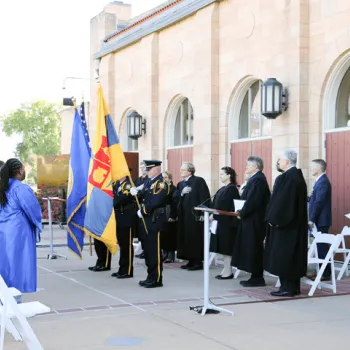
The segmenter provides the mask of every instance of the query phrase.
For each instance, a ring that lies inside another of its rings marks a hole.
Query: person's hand
[[[170,218],[169,217],[168,222],[175,222],[177,220]]]
[[[138,210],[137,213],[138,217],[140,218],[144,217],[143,216],[140,210]]]
[[[309,220],[308,225],[311,231],[313,229],[314,225],[314,224],[311,220],[310,222]]]
[[[137,196],[138,191],[136,187],[132,187],[130,190],[130,194],[133,196]]]
[[[201,216],[199,219],[200,222],[203,222],[204,220],[204,216]]]
[[[188,186],[184,187],[181,193],[181,197],[182,196],[191,192],[192,188]]]
[[[214,218],[213,214],[210,214],[209,221],[213,221],[214,219]]]

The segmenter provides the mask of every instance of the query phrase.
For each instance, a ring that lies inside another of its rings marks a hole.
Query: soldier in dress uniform
[[[144,249],[148,275],[145,281],[139,281],[139,285],[146,288],[162,287],[162,272],[163,268],[160,241],[160,231],[166,221],[166,206],[169,194],[169,187],[162,177],[161,168],[161,161],[157,160],[144,160],[149,179],[140,192],[136,187],[131,188],[130,193],[135,196],[139,194],[142,201],[141,210],[136,211],[141,222],[143,217],[144,218],[147,229],[144,239]]]
[[[133,277],[133,257],[134,253],[133,244],[132,228],[135,222],[136,216],[136,209],[134,197],[130,193],[131,185],[129,179],[125,177],[116,183],[113,188],[114,194],[114,206],[117,225],[117,239],[120,249],[119,267],[118,271],[112,274],[112,276],[121,279],[129,278]]]
[[[136,224],[134,226],[134,237],[138,239],[141,243],[142,251],[140,254],[134,256],[141,259],[145,258],[144,252],[143,241],[145,234],[144,226],[141,220],[137,220]],[[136,188],[140,191],[142,190],[144,185],[147,183],[148,179],[147,173],[144,161],[142,161],[141,163],[140,161],[140,166],[141,176],[139,177],[135,180],[135,184]]]

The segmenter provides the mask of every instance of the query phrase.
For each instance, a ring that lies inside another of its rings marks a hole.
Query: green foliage
[[[30,102],[22,103],[19,109],[10,112],[0,118],[2,125],[3,132],[8,136],[12,136],[13,134],[17,134],[21,136],[22,142],[18,143],[16,149],[16,156],[25,164],[31,163],[30,159],[32,155],[54,155],[60,153],[60,127],[61,119],[59,111],[60,105],[41,100],[35,100]]]

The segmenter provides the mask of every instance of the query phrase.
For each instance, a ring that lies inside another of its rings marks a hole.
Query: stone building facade
[[[265,170],[271,184],[277,174],[274,167],[279,151],[289,147],[299,152],[299,165],[311,187],[309,164],[313,158],[325,158],[329,164],[329,174],[333,184],[334,228],[338,229],[344,222],[343,215],[350,210],[350,142],[349,118],[350,114],[350,0],[173,0],[132,20],[130,6],[119,2],[112,2],[98,15],[91,20],[91,72],[90,133],[94,131],[96,111],[96,84],[93,71],[98,68],[101,83],[125,151],[139,152],[139,159],[158,158],[164,161],[164,167],[173,171],[177,178],[180,161],[193,161],[199,175],[205,178],[213,193],[219,186],[219,167],[231,164],[237,171],[242,183],[245,159],[250,154],[261,155],[265,160]],[[288,91],[289,100],[288,109],[275,120],[268,120],[260,114],[260,82],[270,77],[278,79]],[[137,142],[128,140],[126,133],[126,120],[131,111],[137,111],[147,122],[147,131]]]

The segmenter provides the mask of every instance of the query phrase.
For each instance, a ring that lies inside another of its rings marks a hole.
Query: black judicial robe
[[[308,233],[307,194],[307,186],[301,170],[293,167],[277,177],[273,190],[272,196],[267,209],[266,218],[267,222],[273,226],[268,225],[267,234],[264,265],[266,270],[271,273],[289,280],[297,279],[306,275],[307,269]]]
[[[239,223],[237,217],[228,216],[222,215],[214,215],[214,219],[218,221],[216,233],[211,235],[210,246],[210,251],[213,252],[229,256],[231,256],[233,251],[237,233],[237,228]],[[237,187],[231,183],[223,187],[218,190],[214,198],[212,208],[213,208],[225,211],[235,211],[234,204],[234,199],[240,199],[239,193]]]
[[[259,171],[249,179],[242,195],[241,199],[246,201],[243,207],[240,211],[240,215],[241,219],[239,224],[237,238],[232,257],[232,266],[236,267],[241,270],[252,273],[260,273],[263,268],[264,249],[263,245],[266,234],[266,225],[265,218],[266,210],[270,197],[270,190],[265,175]]]
[[[202,212],[194,211],[193,208],[204,202],[206,206],[210,207],[211,203],[209,189],[204,179],[196,176],[192,176],[186,181],[181,181],[177,186],[179,193],[178,220],[178,243],[177,258],[184,260],[189,260],[198,262],[203,260],[204,241],[203,222],[199,222],[199,217],[204,214]],[[186,185],[192,188],[191,192],[182,196],[181,195],[182,190]]]

